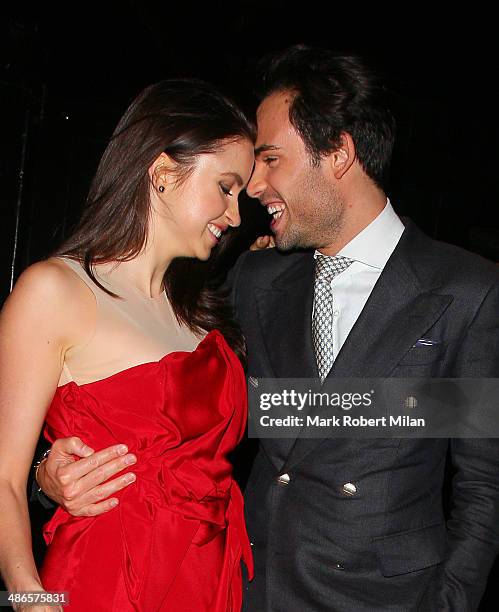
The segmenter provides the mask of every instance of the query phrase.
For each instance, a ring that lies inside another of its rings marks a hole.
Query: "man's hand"
[[[261,236],[256,239],[254,243],[250,246],[250,250],[262,250],[275,247],[275,241],[273,236],[269,235],[264,235],[266,236]]]
[[[106,483],[108,479],[136,462],[136,456],[129,454],[126,445],[115,445],[96,452],[87,446],[77,437],[56,440],[47,459],[40,464],[37,473],[37,482],[45,494],[74,516],[95,516],[108,511],[118,504],[118,499],[109,497],[135,481],[135,474],[127,473]],[[81,459],[74,459],[75,455]]]

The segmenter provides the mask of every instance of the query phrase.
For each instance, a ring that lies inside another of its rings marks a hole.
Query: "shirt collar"
[[[404,225],[394,211],[389,199],[387,198],[386,205],[379,215],[336,254],[339,256],[345,257],[372,267],[382,270],[395,248],[404,230]],[[314,256],[319,252],[316,250]]]

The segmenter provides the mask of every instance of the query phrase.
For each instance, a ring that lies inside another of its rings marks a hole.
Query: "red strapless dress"
[[[219,331],[211,331],[193,352],[173,352],[156,362],[138,365],[99,381],[79,386],[71,382],[58,389],[47,415],[45,434],[49,440],[76,434],[96,450],[122,441],[138,458],[133,468],[138,480],[116,495],[121,500],[116,509],[96,517],[73,517],[60,507],[45,527],[44,534],[48,549],[41,571],[42,582],[47,591],[69,591],[70,604],[66,610],[88,612],[110,611],[231,612],[240,610],[242,597],[240,558],[245,561],[250,577],[253,572],[252,555],[244,523],[242,494],[232,476],[232,466],[227,456],[242,438],[246,421],[246,396],[244,375],[240,364]]]

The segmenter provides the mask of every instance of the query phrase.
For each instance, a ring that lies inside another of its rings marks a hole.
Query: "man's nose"
[[[246,189],[247,194],[252,198],[259,198],[264,192],[267,186],[264,175],[264,170],[259,168],[257,163],[256,164],[252,175]]]

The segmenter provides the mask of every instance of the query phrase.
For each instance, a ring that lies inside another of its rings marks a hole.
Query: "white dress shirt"
[[[332,332],[334,357],[338,354],[366,303],[389,258],[394,250],[404,230],[404,225],[394,211],[388,198],[386,205],[382,211],[372,222],[336,254],[348,258],[354,261],[345,271],[333,278],[330,285],[333,293],[333,328]]]

